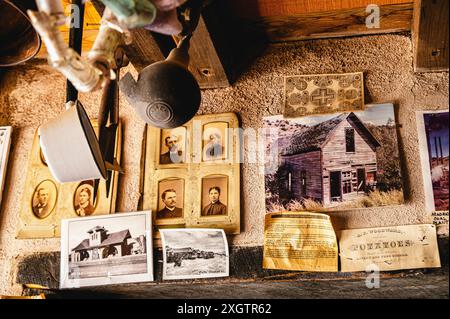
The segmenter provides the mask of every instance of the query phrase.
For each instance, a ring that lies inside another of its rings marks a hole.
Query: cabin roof
[[[79,245],[72,249],[72,251],[78,251],[87,249],[89,246],[89,239],[84,239]]]
[[[131,235],[128,229],[123,231],[117,232],[115,233],[107,234],[106,238],[99,245],[93,246],[89,246],[89,239],[84,239],[79,245],[72,249],[72,251],[88,250],[91,249],[97,248],[124,243],[128,238],[131,238]]]
[[[370,132],[361,120],[357,116],[354,112],[349,113],[343,113],[329,120],[319,123],[304,131],[293,134],[291,144],[284,148],[281,153],[283,156],[287,156],[305,153],[320,150],[324,147],[329,140],[329,137],[338,125],[345,120],[348,120],[350,123],[359,133],[374,151],[381,146],[374,136]]]

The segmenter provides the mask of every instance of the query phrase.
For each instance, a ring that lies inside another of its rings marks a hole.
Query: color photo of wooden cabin
[[[279,120],[268,127],[279,124],[282,128],[277,140],[271,143],[278,143],[278,168],[274,174],[266,174],[266,197],[269,211],[273,205],[286,207],[303,205],[299,209],[312,209],[338,207],[344,208],[399,204],[403,199],[394,115],[392,105],[379,106],[378,115],[373,112],[350,112],[327,116],[308,117],[292,120]],[[273,145],[265,149],[271,151]],[[372,114],[375,118],[370,120]],[[384,200],[379,200],[380,195]]]

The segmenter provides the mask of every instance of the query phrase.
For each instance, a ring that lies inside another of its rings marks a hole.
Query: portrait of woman
[[[202,179],[202,205],[201,216],[210,216],[227,215],[228,211],[228,177],[226,176],[216,175],[218,176],[209,176]]]
[[[85,182],[80,184],[77,188],[75,192],[73,206],[74,204],[74,210],[77,215],[82,217],[85,216],[89,216],[93,214],[95,210],[95,206],[93,192],[94,191],[93,186],[93,182]]]

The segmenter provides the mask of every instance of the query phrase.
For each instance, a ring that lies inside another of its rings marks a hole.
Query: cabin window
[[[343,172],[342,175],[343,193],[345,194],[348,194],[352,192],[352,172],[348,171],[350,172]]]
[[[351,128],[347,128],[345,129],[346,147],[346,152],[349,153],[354,153],[355,151],[355,130]]]
[[[306,171],[302,170],[304,171],[301,171],[301,186],[302,196],[306,197],[306,190],[307,190],[306,186],[307,180],[306,175]]]
[[[368,172],[366,178],[367,184],[371,185],[375,185],[377,181],[377,178],[376,171],[374,172]]]

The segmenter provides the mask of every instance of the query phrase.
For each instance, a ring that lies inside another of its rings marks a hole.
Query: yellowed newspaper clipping
[[[336,236],[328,215],[315,213],[301,212],[297,213],[271,213],[266,215],[265,220],[265,234],[264,247],[263,268],[272,269],[304,271],[317,272],[333,272],[338,271],[338,249]]]
[[[380,271],[385,271],[406,269],[429,268],[440,267],[440,260],[437,242],[436,227],[433,225],[425,225],[397,226],[389,227],[347,230],[342,231],[340,237],[340,253],[342,272],[365,271],[370,267],[377,266]]]

